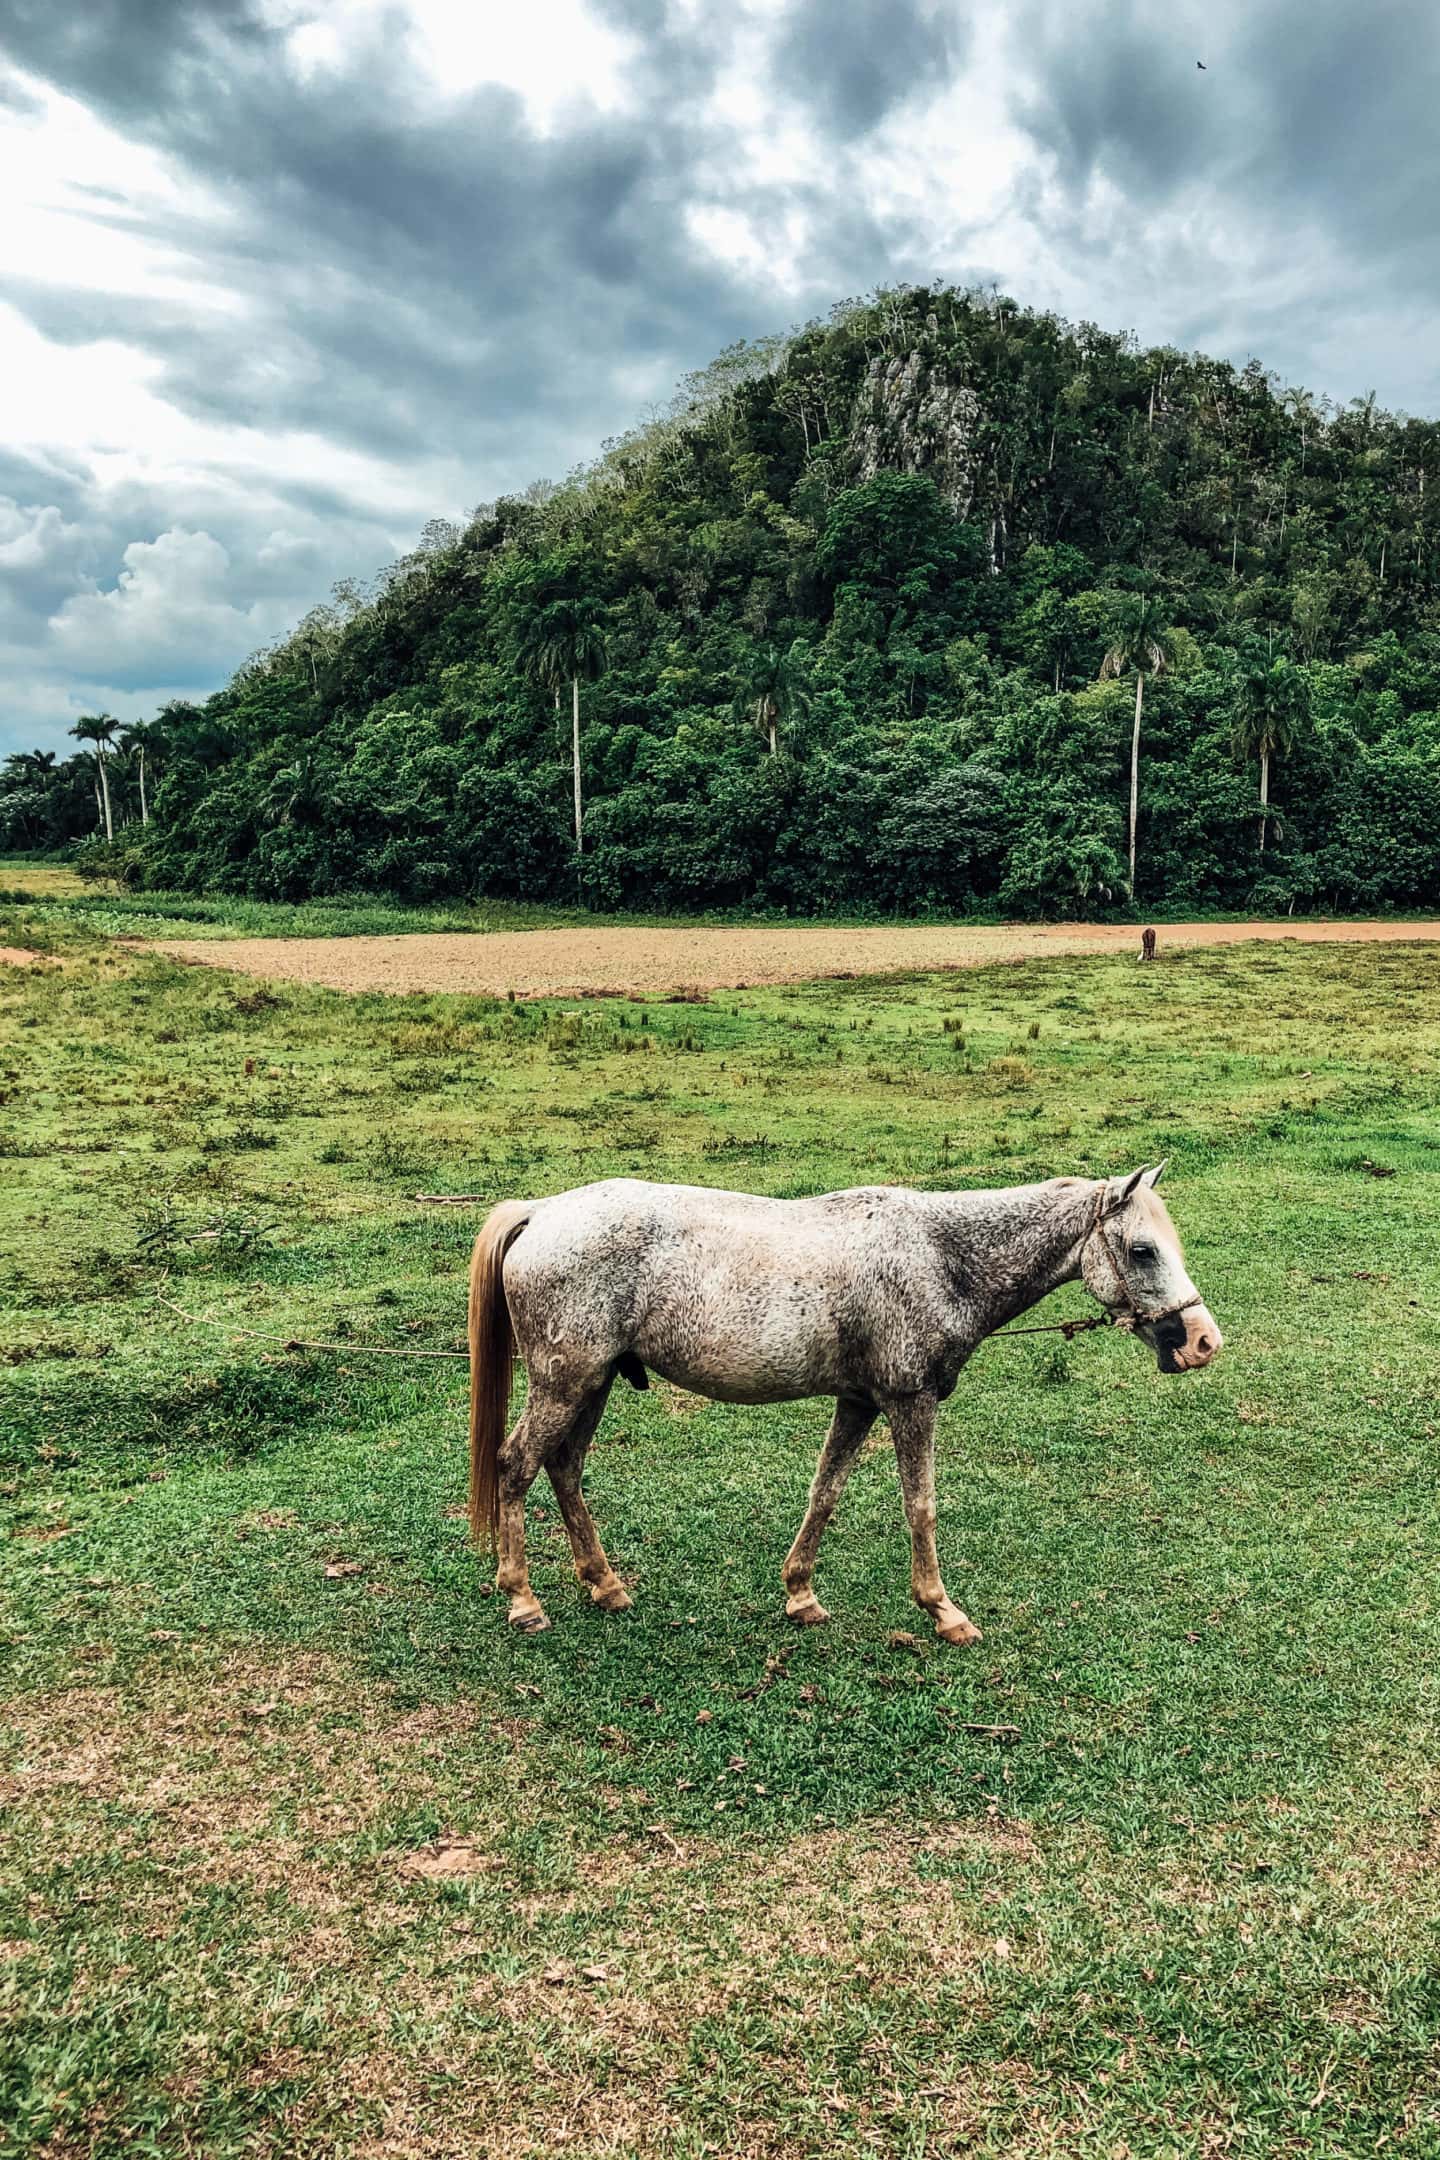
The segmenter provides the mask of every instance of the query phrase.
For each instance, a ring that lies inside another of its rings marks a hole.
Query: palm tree
[[[273,827],[314,823],[322,813],[325,797],[322,772],[312,749],[305,749],[289,764],[276,771],[261,801],[261,813],[266,823]]]
[[[119,740],[123,748],[134,753],[137,761],[142,828],[147,827],[149,822],[146,786],[146,759],[155,731],[151,723],[134,723],[122,729]]]
[[[1319,403],[1312,394],[1302,388],[1290,388],[1284,394],[1283,403],[1299,428],[1301,449],[1300,470],[1304,474],[1309,437],[1318,432],[1324,420]]]
[[[1162,673],[1172,658],[1171,626],[1160,603],[1153,595],[1133,594],[1118,600],[1112,620],[1111,642],[1101,664],[1101,679],[1117,678],[1135,671],[1136,689],[1131,751],[1128,835],[1129,878],[1132,896],[1135,888],[1139,753],[1145,679]]]
[[[767,741],[769,756],[776,756],[778,747],[778,725],[802,717],[812,704],[809,687],[797,663],[796,645],[784,653],[773,643],[756,649],[744,674],[744,685],[740,701],[748,718]]]
[[[1260,767],[1259,855],[1264,856],[1267,833],[1271,757],[1276,752],[1286,756],[1293,750],[1298,731],[1308,713],[1308,684],[1303,670],[1283,656],[1247,673],[1240,685],[1233,737],[1236,754],[1246,760],[1258,756]]]
[[[56,753],[47,751],[37,750],[11,753],[5,760],[6,767],[18,776],[26,776],[42,784],[52,774],[56,764]]]
[[[580,752],[580,680],[594,680],[604,672],[606,644],[600,602],[567,596],[554,599],[530,618],[520,637],[521,660],[528,673],[543,686],[557,692],[567,679],[572,691],[572,752],[575,844],[577,863],[583,852],[583,809]]]
[[[107,765],[105,751],[116,744],[118,724],[111,715],[83,716],[69,732],[74,739],[94,745],[94,754],[98,768],[107,842],[114,842],[113,822]]]

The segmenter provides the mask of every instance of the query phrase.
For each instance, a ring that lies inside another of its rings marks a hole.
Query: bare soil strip
[[[1073,923],[1050,925],[876,927],[788,926],[649,928],[606,926],[486,933],[435,933],[327,938],[144,941],[144,948],[224,970],[354,992],[443,992],[518,997],[664,993],[690,989],[701,991],[884,973],[939,970],[1071,953],[1138,952],[1139,930],[1131,925]],[[1440,921],[1168,923],[1159,929],[1160,953],[1177,947],[1288,940],[1303,942],[1440,941]]]

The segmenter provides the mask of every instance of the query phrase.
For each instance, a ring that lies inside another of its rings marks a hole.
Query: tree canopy
[[[203,705],[169,707],[143,739],[150,824],[140,827],[138,740],[104,756],[120,846],[138,880],[287,897],[369,887],[412,899],[469,893],[569,898],[574,882],[575,736],[583,785],[586,896],[595,906],[1050,912],[1128,905],[1132,749],[1141,694],[1132,897],[1138,906],[1371,909],[1433,905],[1440,896],[1440,423],[1322,402],[1267,375],[1024,310],[1005,297],[936,287],[884,292],[784,338],[732,349],[688,384],[671,412],[618,441],[565,482],[481,507],[462,528],[438,523],[366,592],[347,585]],[[96,755],[45,769],[20,756],[0,772],[0,843],[40,848],[96,830]]]

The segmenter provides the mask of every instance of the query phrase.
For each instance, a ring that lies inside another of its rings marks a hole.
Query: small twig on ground
[[[786,1648],[767,1657],[764,1669],[760,1678],[749,1686],[738,1691],[737,1700],[753,1700],[772,1686],[785,1670],[789,1659],[793,1652],[792,1648]]]
[[[965,1722],[962,1729],[977,1736],[999,1741],[1011,1741],[1021,1737],[1021,1728],[1012,1724],[989,1724],[970,1722]]]

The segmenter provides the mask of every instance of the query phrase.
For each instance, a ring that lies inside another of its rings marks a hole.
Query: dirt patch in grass
[[[0,1703],[0,1799],[78,1857],[92,1828],[123,1841],[126,1812],[143,1820],[146,1852],[153,1861],[186,1857],[195,1873],[261,1890],[298,1885],[290,1864],[299,1853],[363,1834],[366,1874],[376,1887],[443,1882],[496,1872],[522,1808],[522,1788],[545,1777],[525,1754],[531,1726],[469,1699],[404,1708],[382,1682],[362,1680],[324,1653],[250,1648],[148,1659],[127,1686],[75,1684]],[[762,1873],[767,1911],[811,1918],[831,1906],[864,1916],[897,1897],[919,1897],[924,1862],[940,1862],[921,1901],[934,1907],[945,1861],[982,1856],[1008,1866],[1037,1864],[1039,1853],[1024,1825],[982,1817],[923,1828],[886,1819],[769,1846],[737,1877],[725,1841],[673,1835],[659,1823],[576,1854],[557,1897],[533,1900],[536,1912],[643,1893],[647,1901],[677,1872],[697,1876],[717,1866],[713,1910],[749,1911]],[[385,1842],[374,1833],[397,1810],[408,1818],[426,1804],[456,1813],[454,1822],[425,1840]],[[490,1804],[502,1783],[511,1803],[497,1812]]]
[[[352,991],[532,996],[673,993],[682,986],[689,997],[717,989],[895,972],[940,970],[1061,954],[1139,950],[1135,926],[1082,924],[1047,925],[875,927],[785,926],[664,929],[608,926],[492,933],[420,933],[379,937],[145,941],[143,949],[246,974]],[[1346,942],[1440,940],[1440,922],[1339,922],[1171,923],[1160,930],[1160,950],[1251,941]]]
[[[101,1840],[112,1856],[129,1852],[195,1883],[223,1883],[259,1892],[280,1888],[300,1903],[328,1904],[356,1863],[326,1849],[374,1824],[400,1788],[411,1809],[435,1790],[440,1750],[483,1744],[487,1721],[472,1703],[400,1710],[381,1688],[362,1689],[320,1655],[295,1653],[282,1662],[262,1653],[236,1651],[219,1658],[154,1666],[135,1689],[74,1686],[0,1706],[8,1760],[0,1779],[0,1802],[25,1812],[55,1847],[79,1859]],[[513,1742],[496,1731],[493,1750],[506,1753]],[[132,1813],[138,1836],[132,1842],[124,1819]]]
[[[52,966],[58,964],[51,957],[29,949],[6,946],[0,946],[0,965],[20,967],[41,966]]]
[[[529,1844],[544,1809],[545,1767],[475,1702],[412,1707],[327,1656],[247,1649],[156,1657],[122,1687],[78,1686],[15,1699],[1,1709],[14,1835],[47,1856],[46,1878],[26,1904],[33,1935],[0,1943],[0,1986],[28,1987],[52,1954],[69,1982],[55,1997],[67,2019],[108,2020],[133,1984],[169,1997],[182,2049],[168,2069],[162,2049],[148,2069],[181,2149],[207,2149],[209,2108],[253,2122],[258,2152],[520,2157],[558,2151],[672,2154],[683,2149],[695,2089],[726,2108],[725,2152],[756,2156],[808,2148],[775,2114],[776,2089],[800,2095],[821,2126],[838,2077],[853,2084],[843,2032],[846,1991],[950,1985],[950,2016],[984,2001],[996,1946],[973,1885],[945,1865],[957,1853],[1005,1872],[1039,1863],[1024,1829],[981,1821],[922,1830],[888,1820],[759,1844],[738,1869],[730,1844],[633,1830],[538,1857]],[[84,2134],[127,2120],[123,2065],[91,2097]],[[732,2038],[759,2019],[767,2042],[731,2088]],[[1014,2070],[1007,2064],[965,2103],[984,2112]],[[832,2106],[867,2113],[872,2101],[851,2092]],[[457,1824],[422,1840],[417,1823]],[[205,2022],[223,1998],[225,2031]]]

